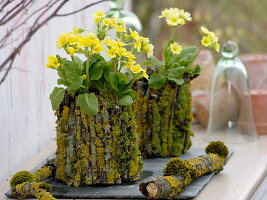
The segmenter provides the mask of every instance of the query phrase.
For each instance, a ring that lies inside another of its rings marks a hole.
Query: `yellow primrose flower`
[[[67,45],[68,40],[67,42],[67,38],[68,34],[67,34],[63,32],[62,32],[58,38],[56,44],[56,45],[58,49],[62,48],[66,43]]]
[[[146,53],[147,53],[147,57],[149,58],[154,55],[153,54],[154,46],[152,44],[145,44],[143,48]]]
[[[87,79],[87,76],[86,75],[82,75],[82,79],[85,80]]]
[[[68,49],[68,53],[71,57],[76,51],[73,47],[69,47]]]
[[[76,34],[82,33],[84,30],[83,29],[76,26],[74,26],[73,29],[73,33]]]
[[[147,79],[149,78],[149,77],[146,72],[146,70],[145,70],[143,71],[142,72],[142,76]]]
[[[220,44],[218,43],[216,43],[214,47],[217,52],[221,51],[220,50]]]
[[[67,36],[67,40],[69,44],[74,45],[78,43],[79,39],[79,35],[75,34],[74,35],[71,31],[71,33],[68,33]]]
[[[118,51],[117,47],[113,47],[115,46],[111,47],[110,49],[107,49],[107,57],[112,58],[116,57],[116,55]]]
[[[141,50],[142,44],[140,40],[136,40],[134,44],[134,48],[137,49],[138,52],[142,51]]]
[[[125,65],[124,66],[125,69],[129,69],[133,67],[135,63],[136,62],[129,62]]]
[[[58,68],[60,65],[60,63],[59,63],[57,58],[51,55],[49,55],[47,59],[48,64],[47,62],[46,66],[49,68]]]
[[[101,43],[97,43],[93,46],[92,51],[92,52],[97,54],[101,52],[102,50],[103,52],[103,48]]]
[[[169,17],[170,13],[169,9],[165,8],[167,9],[165,9],[162,11],[160,16],[158,17],[160,18],[164,18],[165,16],[165,18]]]
[[[206,47],[210,47],[212,44],[211,38],[207,36],[203,36],[201,41],[202,45]]]
[[[174,26],[181,25],[185,24],[185,20],[180,18],[176,16],[172,16],[172,17],[166,19],[167,24],[170,26]]]
[[[138,32],[136,31],[132,31],[131,27],[129,30],[130,30],[130,33],[132,37],[136,40],[138,40],[140,37]]]
[[[117,55],[118,54],[120,56],[124,56],[128,54],[125,52],[127,52],[126,48],[119,48],[118,51]]]
[[[121,19],[118,19],[118,24],[120,24],[124,26],[125,26],[125,22]]]
[[[190,13],[189,12],[185,12],[182,8],[180,11],[179,9],[179,13],[180,17],[187,21],[192,21],[192,18]]]
[[[201,25],[201,30],[203,33],[208,35],[209,33],[210,35],[210,31],[206,28],[202,26]]]
[[[137,74],[143,71],[144,69],[141,68],[139,64],[133,66],[129,69],[134,73]]]
[[[95,18],[101,18],[105,17],[105,15],[104,11],[100,10],[96,11],[96,13],[92,16]]]
[[[92,39],[88,37],[82,37],[79,41],[78,46],[81,47],[88,47],[92,45]]]
[[[132,52],[127,51],[124,56],[127,57],[129,62],[134,62],[134,61],[136,58],[136,56],[131,53]]]
[[[94,18],[94,22],[96,23],[100,23],[102,19],[103,18]]]
[[[182,46],[177,43],[178,42],[172,42],[174,43],[170,44],[170,48],[173,54],[180,54],[182,50]]]
[[[126,32],[126,28],[122,25],[118,25],[116,26],[115,27],[116,31],[119,32]]]
[[[113,20],[110,18],[104,18],[103,22],[104,24],[104,25],[108,26],[113,24]]]
[[[201,30],[204,34],[203,38],[202,38],[201,42],[203,46],[208,47],[215,48],[215,49],[218,53],[220,49],[220,44],[218,43],[219,39],[214,32],[209,31],[208,29],[202,26],[201,29]]]

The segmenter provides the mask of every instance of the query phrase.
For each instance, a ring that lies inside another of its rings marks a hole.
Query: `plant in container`
[[[153,53],[153,45],[149,43],[149,39],[141,36],[135,31],[127,31],[123,21],[112,18],[105,18],[105,14],[100,10],[93,16],[97,27],[96,33],[80,28],[74,27],[72,32],[68,33],[61,33],[57,41],[57,48],[63,48],[70,57],[70,59],[59,56],[49,56],[47,67],[57,70],[59,77],[57,83],[64,87],[55,87],[50,96],[53,110],[56,111],[57,119],[57,148],[55,164],[56,166],[55,178],[64,182],[69,185],[78,186],[83,183],[88,185],[95,184],[111,184],[120,183],[124,181],[135,181],[140,179],[141,175],[142,164],[140,152],[138,148],[138,140],[135,130],[135,118],[136,108],[134,103],[137,97],[136,92],[131,89],[134,82],[143,77],[148,78],[146,70],[136,63],[136,54],[142,53],[146,53],[149,58]],[[115,38],[109,37],[115,32]]]
[[[183,47],[174,40],[174,36],[176,28],[192,20],[190,13],[178,8],[170,8],[162,11],[160,18],[165,18],[168,25],[171,29],[170,37],[163,50],[163,60],[161,61],[155,57],[151,57],[151,61],[145,62],[144,64],[151,67],[149,80],[144,79],[136,83],[135,88],[139,96],[137,104],[136,131],[140,138],[140,149],[144,157],[157,157],[178,156],[186,151],[191,145],[191,141],[190,136],[192,136],[191,125],[192,116],[191,111],[191,102],[190,81],[198,76],[201,69],[199,65],[194,65],[193,62],[203,47],[215,48],[218,52],[220,48],[217,35],[204,27],[200,27],[203,34],[201,42],[202,44],[201,49],[195,46]]]

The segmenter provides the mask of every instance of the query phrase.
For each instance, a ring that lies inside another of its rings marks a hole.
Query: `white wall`
[[[34,155],[45,147],[49,142],[55,138],[55,117],[50,104],[49,97],[50,93],[55,85],[57,76],[55,72],[45,67],[47,55],[54,55],[59,52],[56,48],[55,43],[58,35],[62,32],[69,32],[73,26],[77,26],[93,28],[92,15],[96,9],[107,10],[110,6],[105,2],[88,9],[84,12],[72,16],[53,19],[37,33],[25,47],[14,63],[14,67],[22,69],[24,72],[13,69],[5,81],[0,87],[0,178],[0,183],[10,176],[19,169],[22,164],[30,160]],[[83,1],[71,0],[64,9],[66,12],[74,10],[94,1],[90,0]],[[22,32],[16,32],[13,37],[23,34]],[[5,50],[8,52],[11,47]],[[0,54],[0,61],[3,59]],[[76,5],[78,1],[80,5]],[[43,0],[42,2],[49,0]]]

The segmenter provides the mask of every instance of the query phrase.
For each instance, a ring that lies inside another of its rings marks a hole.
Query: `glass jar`
[[[111,18],[112,17],[116,18],[117,19],[122,19],[125,23],[127,28],[132,28],[130,29],[135,30],[141,33],[142,27],[141,23],[139,19],[133,12],[129,11],[123,10],[125,3],[125,1],[123,0],[109,0],[109,5],[110,3],[111,10],[106,13],[106,16]]]
[[[238,53],[238,48],[237,44],[231,41],[227,41],[222,48],[222,57],[218,63],[215,70],[212,81],[211,96],[208,128],[206,135],[206,140],[211,141],[219,140],[228,143],[243,143],[257,140],[257,135],[253,120],[253,119],[248,77],[246,69],[241,60],[236,57]]]

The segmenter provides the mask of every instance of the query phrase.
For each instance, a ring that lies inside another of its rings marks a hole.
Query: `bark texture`
[[[136,83],[136,88],[139,98],[137,102],[136,127],[136,131],[140,139],[140,143],[139,147],[143,157],[163,157],[178,156],[186,152],[186,150],[190,148],[191,144],[191,140],[190,138],[193,134],[191,130],[192,113],[191,112],[191,98],[190,83],[185,83],[179,86],[175,84],[169,83],[158,90],[149,88],[147,82],[140,81]]]
[[[173,199],[181,192],[186,189],[189,184],[198,177],[203,175],[209,172],[218,172],[222,170],[226,162],[228,154],[228,149],[223,143],[219,142],[215,142],[210,144],[206,149],[206,154],[198,157],[193,158],[189,160],[182,160],[178,158],[172,158],[166,165],[163,169],[164,176],[156,178],[148,182],[140,184],[140,190],[145,197],[152,199],[156,199],[160,198],[165,199]]]
[[[33,183],[25,182],[17,185],[13,188],[12,189],[13,194],[19,198],[23,198],[30,197],[30,196],[35,197],[40,200],[57,200],[48,192],[51,192],[52,188],[49,184],[43,182],[37,183]]]
[[[56,179],[61,180],[69,185],[78,186],[84,183],[88,185],[97,184],[119,184],[124,181],[136,181],[140,179],[142,166],[141,155],[138,146],[138,139],[135,132],[135,105],[131,106],[118,106],[118,100],[115,94],[107,91],[104,95],[98,94],[100,112],[95,116],[87,116],[78,106],[75,99],[67,94],[57,114],[57,154],[55,162],[56,166]]]

